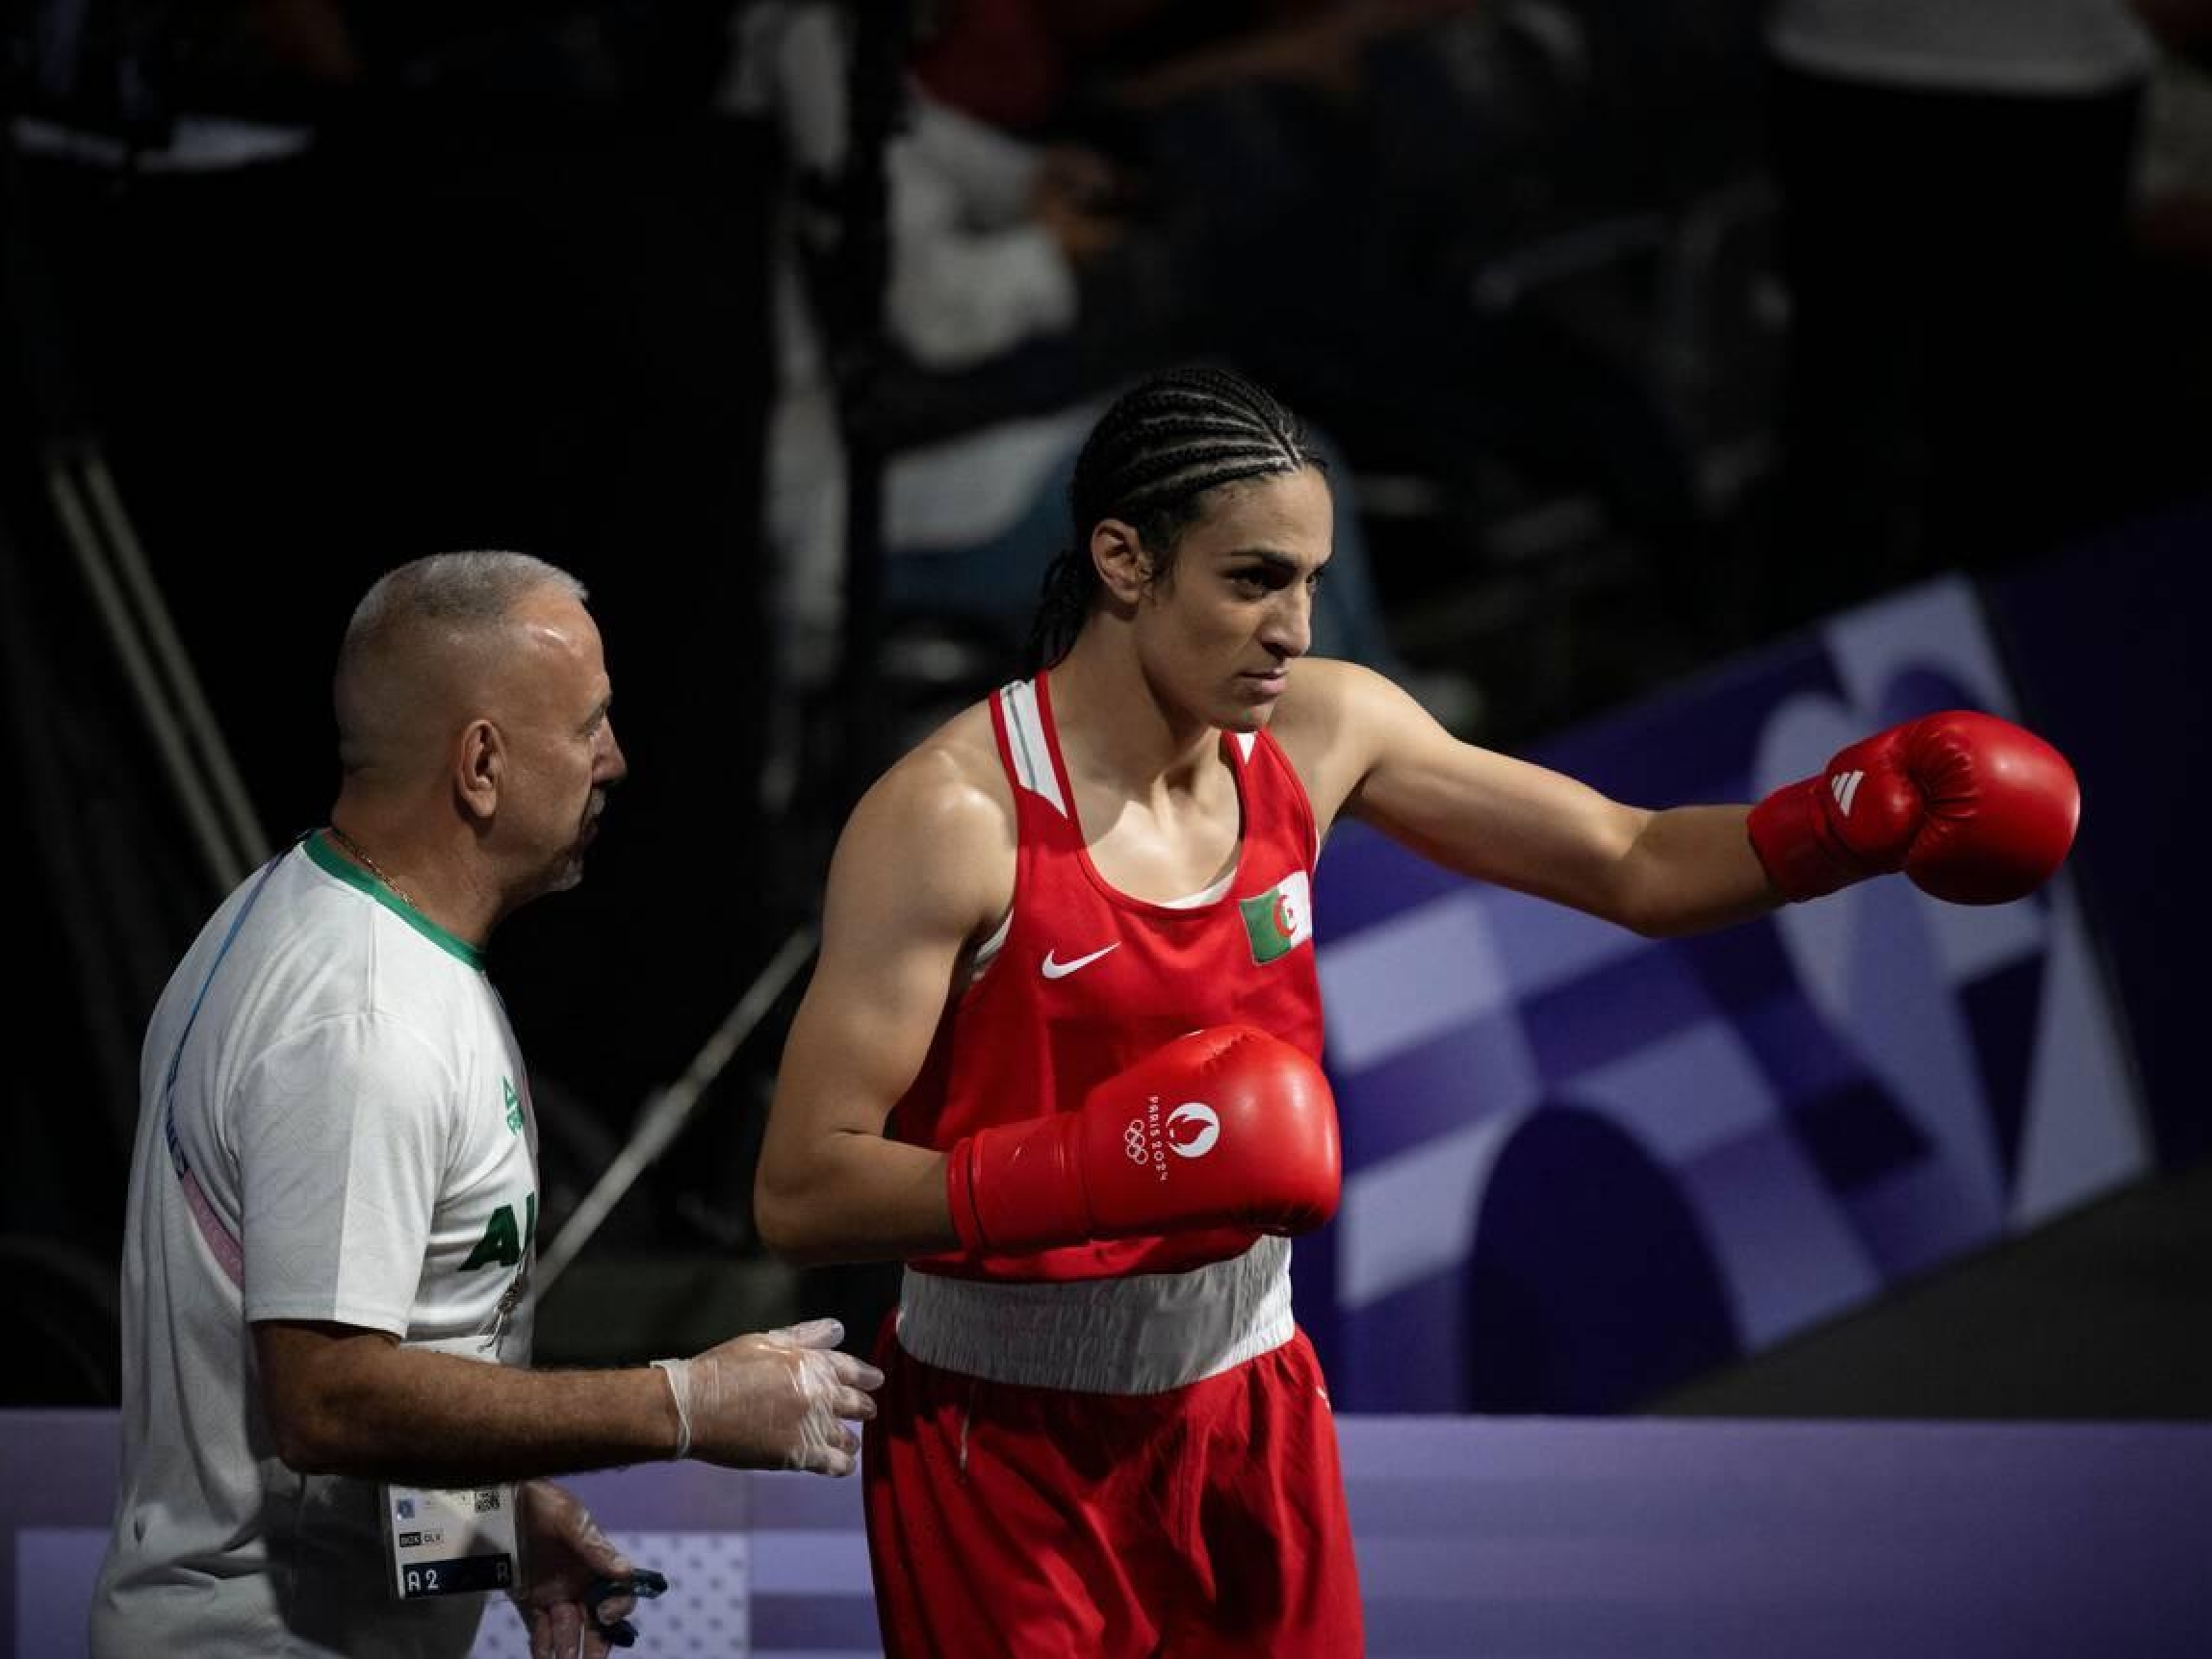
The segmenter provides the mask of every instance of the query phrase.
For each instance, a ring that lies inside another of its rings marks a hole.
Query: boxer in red
[[[862,1459],[881,1632],[892,1659],[1359,1654],[1364,1635],[1325,1383],[1291,1314],[1286,1239],[1332,1213],[1341,1173],[1311,936],[1312,880],[1321,841],[1339,817],[1361,819],[1454,871],[1559,902],[1654,936],[1716,927],[1898,870],[1942,899],[1989,904],[2031,892],[2066,855],[2079,804],[2071,768],[2031,733],[1977,713],[1937,714],[1866,740],[1762,804],[1635,808],[1554,772],[1454,740],[1397,685],[1352,664],[1305,659],[1313,592],[1330,556],[1328,481],[1292,415],[1232,373],[1194,369],[1145,381],[1109,408],[1082,451],[1071,491],[1076,539],[1048,577],[1036,673],[953,719],[879,779],[846,825],[830,875],[820,962],[789,1038],[757,1180],[758,1219],[771,1243],[797,1261],[904,1260],[901,1304],[879,1343],[886,1382]]]

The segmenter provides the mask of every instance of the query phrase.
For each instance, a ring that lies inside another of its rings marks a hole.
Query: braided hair
[[[1093,529],[1106,518],[1126,522],[1154,558],[1153,580],[1169,574],[1177,539],[1203,513],[1208,493],[1227,483],[1327,468],[1298,418],[1263,389],[1230,370],[1190,366],[1155,374],[1120,396],[1100,418],[1079,454],[1068,493],[1075,540],[1053,559],[1045,574],[1030,643],[1033,669],[1053,664],[1072,647],[1101,586],[1089,549]]]

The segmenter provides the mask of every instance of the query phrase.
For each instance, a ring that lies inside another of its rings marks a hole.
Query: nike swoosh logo
[[[1093,952],[1065,962],[1057,961],[1052,951],[1048,951],[1042,963],[1042,973],[1046,980],[1057,980],[1071,974],[1118,949],[1119,940]]]

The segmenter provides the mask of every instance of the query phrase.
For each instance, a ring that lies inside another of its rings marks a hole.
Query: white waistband
[[[965,1280],[908,1269],[903,1278],[896,1336],[905,1351],[926,1364],[1001,1383],[1114,1394],[1160,1393],[1220,1373],[1282,1344],[1293,1336],[1288,1240],[1268,1236],[1239,1257],[1184,1272],[1075,1282],[1007,1282]]]

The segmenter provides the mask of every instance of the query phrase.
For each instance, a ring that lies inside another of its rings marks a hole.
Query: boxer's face
[[[1310,648],[1313,596],[1331,554],[1332,514],[1328,483],[1319,470],[1306,470],[1222,486],[1210,494],[1199,517],[1181,533],[1168,573],[1146,587],[1135,618],[1139,652],[1148,677],[1174,702],[1222,728],[1250,732],[1266,725],[1288,682],[1292,664]]]

